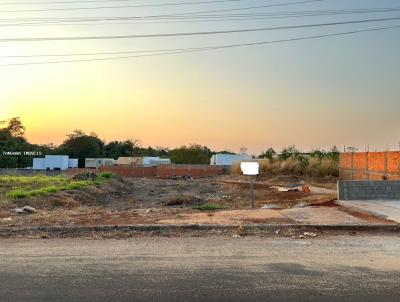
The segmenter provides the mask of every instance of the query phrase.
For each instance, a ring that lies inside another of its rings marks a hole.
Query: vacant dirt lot
[[[201,213],[194,206],[207,205],[226,210],[242,210],[251,208],[251,203],[248,179],[243,177],[223,176],[219,177],[196,179],[183,179],[125,178],[115,178],[99,185],[91,185],[75,190],[63,190],[43,196],[32,196],[21,198],[7,198],[5,186],[0,184],[0,225],[17,226],[46,225],[113,225],[157,223],[161,221],[179,221],[189,214]],[[259,179],[255,183],[256,208],[267,206],[270,210],[265,210],[262,217],[255,213],[245,218],[243,222],[251,223],[270,222],[278,221],[287,223],[294,222],[289,218],[279,216],[274,210],[283,210],[293,208],[303,208],[310,205],[329,206],[336,197],[335,191],[322,189],[309,192],[278,192],[273,186],[284,186],[295,183],[302,184],[311,184],[327,188],[335,186],[335,179],[307,180],[289,177],[276,177],[272,179]],[[15,214],[12,209],[27,205],[37,208],[37,213],[31,214]],[[241,211],[215,215],[224,221],[235,220]],[[206,219],[198,218],[203,221],[215,221],[212,211],[205,211]]]

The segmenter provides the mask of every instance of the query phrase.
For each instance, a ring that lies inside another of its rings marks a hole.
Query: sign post
[[[249,176],[250,180],[251,197],[252,203],[252,208],[256,207],[255,206],[254,197],[254,176],[258,175],[259,173],[259,163],[257,162],[241,162],[240,166],[243,174]]]

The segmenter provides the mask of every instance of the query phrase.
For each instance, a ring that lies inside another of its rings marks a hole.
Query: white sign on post
[[[259,163],[257,162],[241,162],[240,166],[241,168],[242,173],[245,175],[254,176],[259,174]]]
[[[250,180],[251,197],[252,203],[252,208],[256,207],[255,206],[254,197],[254,189],[253,180],[254,176],[258,175],[259,173],[259,163],[257,162],[241,162],[240,166],[243,174],[249,176]]]

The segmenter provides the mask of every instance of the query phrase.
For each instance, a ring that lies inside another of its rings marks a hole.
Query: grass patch
[[[76,190],[87,187],[90,185],[90,182],[86,181],[75,181],[68,184],[64,187],[67,190]]]
[[[32,190],[28,192],[29,196],[45,196],[51,194],[56,193],[61,189],[55,186],[47,186],[49,187],[39,188],[41,189]]]
[[[222,207],[216,205],[210,204],[203,204],[205,205],[200,205],[192,207],[192,209],[203,211],[213,211],[223,209]]]
[[[115,174],[111,172],[109,172],[105,171],[107,172],[102,172],[98,174],[99,177],[103,179],[110,179],[115,177]]]
[[[25,198],[31,196],[45,196],[59,191],[59,188],[58,188],[54,186],[50,186],[42,188],[33,190],[31,190],[17,189],[12,191],[7,194],[7,197],[14,199]]]
[[[37,175],[31,176],[0,176],[0,185],[3,191],[8,198],[15,199],[28,198],[26,197],[46,196],[59,192],[61,190],[78,190],[92,185],[98,187],[109,181],[114,177],[114,174],[109,172],[103,172],[93,180],[72,180],[67,177],[62,175],[56,176]]]
[[[58,184],[67,182],[67,178],[66,177],[62,175],[54,176],[49,176],[38,174],[40,175],[28,176],[0,176],[0,183],[14,185],[16,184],[21,185],[35,185]]]
[[[14,199],[24,198],[29,196],[29,193],[27,191],[20,189],[12,191],[7,194],[7,197]]]

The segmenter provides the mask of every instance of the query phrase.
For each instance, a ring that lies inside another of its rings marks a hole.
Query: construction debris
[[[311,232],[304,232],[304,233],[297,236],[295,235],[292,236],[293,239],[298,239],[296,238],[303,239],[307,239],[309,237],[317,237],[318,235],[318,234]]]
[[[272,204],[268,204],[264,205],[260,208],[263,209],[280,209],[282,208],[278,205]]]
[[[19,214],[29,213],[28,214],[36,213],[37,210],[34,208],[30,206],[25,206],[22,208],[18,208],[14,209],[14,213],[15,212]]]
[[[305,236],[314,237],[319,236],[315,233],[309,232],[304,232],[303,235]]]
[[[285,187],[279,186],[272,186],[271,189],[273,189],[279,192],[302,192],[309,193],[310,191],[310,190],[309,186],[305,185],[297,184],[293,184]]]

